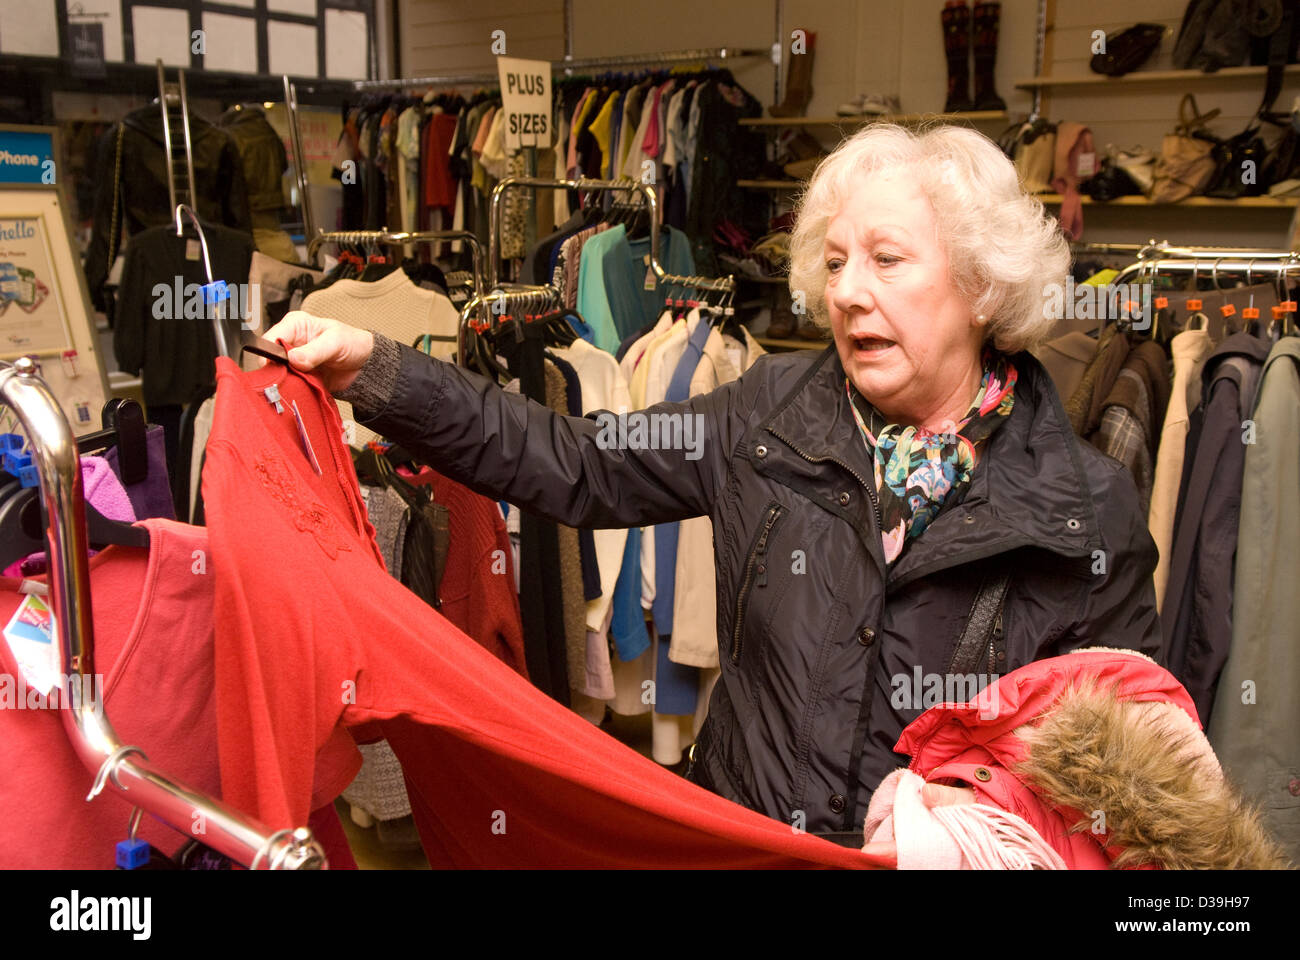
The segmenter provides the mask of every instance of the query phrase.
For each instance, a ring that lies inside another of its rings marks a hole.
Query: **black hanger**
[[[133,485],[148,478],[148,456],[146,440],[146,427],[143,410],[135,400],[114,398],[106,402],[102,411],[101,419],[104,429],[77,438],[77,446],[80,453],[87,454],[100,452],[111,447],[116,449],[121,482],[125,485]]]
[[[278,362],[286,366],[290,365],[285,349],[278,343],[269,341],[248,331],[242,331],[240,337],[240,355],[246,352]]]
[[[47,550],[44,535],[43,511],[37,487],[21,489],[0,504],[0,567],[6,567],[30,554]],[[149,547],[150,539],[147,528],[106,518],[89,502],[84,503],[87,536],[90,546],[96,550],[111,545]]]

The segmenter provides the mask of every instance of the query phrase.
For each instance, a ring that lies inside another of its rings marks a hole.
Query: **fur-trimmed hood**
[[[1286,857],[1265,832],[1256,813],[1228,783],[1196,719],[1196,708],[1179,682],[1153,660],[1132,651],[1093,648],[1029,664],[993,683],[967,704],[933,707],[905,729],[895,749],[912,756],[911,770],[930,781],[962,781],[975,789],[977,801],[1006,809],[1026,819],[1074,868],[1107,867],[1194,869],[1253,869],[1286,867]]]

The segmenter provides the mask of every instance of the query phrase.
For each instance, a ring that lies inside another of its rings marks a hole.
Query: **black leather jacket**
[[[1029,353],[1017,354],[1016,402],[1009,420],[992,437],[963,500],[944,510],[886,573],[868,456],[848,406],[838,354],[831,348],[763,357],[739,380],[682,404],[660,403],[648,411],[703,416],[703,455],[692,461],[681,450],[604,450],[593,418],[563,418],[470,372],[402,346],[383,410],[357,410],[364,425],[406,446],[444,473],[494,499],[506,499],[560,523],[596,527],[646,525],[708,514],[713,524],[718,593],[717,630],[722,671],[696,749],[690,778],[737,802],[812,832],[860,830],[871,793],[884,776],[907,759],[892,752],[902,728],[931,703],[898,696],[917,676],[945,674],[990,562],[1011,574],[992,672],[1002,675],[1028,662],[1092,645],[1138,649],[1160,661],[1162,655],[1152,576],[1157,557],[1131,476],[1119,463],[1075,439],[1049,376]]]
[[[171,223],[174,211],[169,210],[168,168],[160,109],[157,104],[137,109],[107,131],[101,139],[96,152],[94,224],[85,264],[88,287],[96,307],[104,309],[102,289],[113,263],[109,260],[115,190],[119,191],[118,226],[125,226],[128,238],[146,228]],[[191,135],[195,188],[192,204],[202,220],[251,233],[248,197],[238,149],[228,133],[191,114]],[[119,127],[123,131],[119,171],[117,147]]]

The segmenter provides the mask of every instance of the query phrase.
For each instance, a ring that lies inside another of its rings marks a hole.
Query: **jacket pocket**
[[[740,663],[744,625],[750,593],[755,586],[765,586],[767,581],[767,550],[772,536],[784,509],[779,503],[772,501],[764,509],[762,521],[751,542],[744,567],[741,584],[737,594],[733,621],[731,655],[732,665]]]

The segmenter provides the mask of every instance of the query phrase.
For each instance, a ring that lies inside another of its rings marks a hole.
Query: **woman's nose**
[[[845,262],[830,289],[829,299],[838,311],[844,314],[869,313],[874,309],[875,304],[873,283],[874,277],[867,263],[860,259],[854,258]]]

